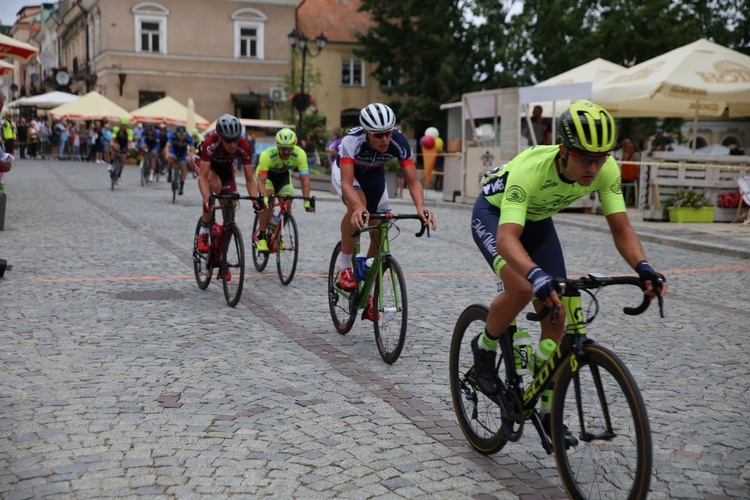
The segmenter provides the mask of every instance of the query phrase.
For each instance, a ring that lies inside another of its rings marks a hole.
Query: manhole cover
[[[169,290],[142,290],[140,291],[132,291],[122,292],[114,294],[114,298],[125,300],[148,301],[171,300],[181,299],[184,298],[184,294],[180,292]]]

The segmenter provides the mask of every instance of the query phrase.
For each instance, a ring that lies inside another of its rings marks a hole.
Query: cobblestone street
[[[496,284],[471,237],[469,208],[433,200],[438,229],[430,238],[415,238],[417,223],[405,220],[390,248],[406,274],[410,325],[404,350],[396,364],[386,365],[378,354],[371,323],[359,319],[345,337],[333,329],[326,296],[326,276],[344,208],[330,193],[320,193],[315,215],[296,207],[301,249],[296,277],[287,288],[279,283],[273,255],[263,274],[254,270],[249,245],[254,212],[246,201],[237,216],[246,242],[246,284],[238,307],[229,309],[216,279],[204,292],[194,282],[191,251],[202,199],[192,178],[174,206],[167,182],[140,187],[137,168],[127,167],[118,186],[111,192],[106,167],[90,163],[17,161],[5,180],[8,198],[5,231],[0,232],[0,255],[14,266],[0,281],[0,496],[5,499],[122,497],[199,498],[232,496],[290,498],[565,498],[553,457],[545,453],[530,425],[522,439],[488,458],[474,452],[465,440],[454,415],[448,381],[448,351],[454,323],[466,305],[491,302]],[[601,312],[589,330],[593,338],[616,351],[629,368],[644,394],[653,434],[654,464],[650,498],[750,498],[750,364],[748,289],[750,266],[741,244],[730,254],[713,251],[718,242],[691,238],[691,250],[661,243],[658,227],[643,241],[650,263],[666,274],[671,286],[662,320],[655,307],[638,317],[624,317],[621,308],[640,302],[636,290],[603,290],[599,295]],[[560,213],[555,219],[570,275],[633,273],[616,252],[601,216]],[[395,212],[413,212],[413,205],[396,200]]]

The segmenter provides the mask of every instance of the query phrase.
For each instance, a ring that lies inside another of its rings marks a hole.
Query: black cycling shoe
[[[563,426],[565,435],[564,438],[565,448],[568,449],[577,446],[579,442],[577,438],[570,432],[567,426]],[[547,435],[551,437],[551,414],[547,413],[542,420],[542,425]]]
[[[496,367],[495,363],[496,359],[496,351],[487,351],[478,347],[479,334],[471,341],[471,346],[474,357],[474,372],[476,376],[476,380],[480,388],[484,393],[492,396],[497,394],[499,386]]]

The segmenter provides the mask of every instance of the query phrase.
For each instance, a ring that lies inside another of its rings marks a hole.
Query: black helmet
[[[241,124],[238,118],[229,114],[222,115],[217,121],[216,130],[222,139],[228,142],[236,141],[241,136]]]

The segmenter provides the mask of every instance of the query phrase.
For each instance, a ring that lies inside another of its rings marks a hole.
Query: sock
[[[499,339],[490,337],[486,329],[480,336],[478,343],[479,348],[489,351],[496,351],[499,344]]]
[[[209,230],[210,222],[206,222],[201,219],[201,224],[199,232],[199,235],[209,233]]]
[[[350,268],[353,266],[352,261],[353,252],[346,252],[342,250],[339,256],[339,263],[341,269]]]

